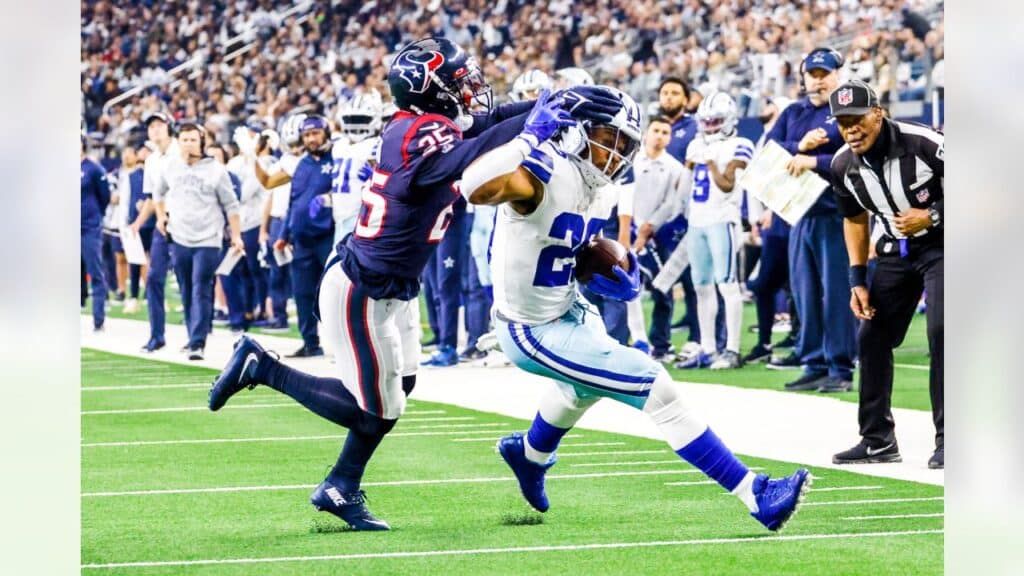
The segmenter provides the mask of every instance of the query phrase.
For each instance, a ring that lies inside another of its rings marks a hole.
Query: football
[[[594,274],[600,274],[611,280],[617,279],[612,270],[616,264],[628,272],[629,266],[627,249],[616,241],[602,237],[595,237],[576,254],[575,276],[579,282],[586,283],[590,281]]]

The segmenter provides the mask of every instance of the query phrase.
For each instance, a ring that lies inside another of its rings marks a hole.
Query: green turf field
[[[929,410],[927,339],[925,331],[925,320],[923,315],[915,315],[911,327],[903,344],[895,353],[895,382],[892,402],[894,407]],[[766,369],[764,364],[754,364],[736,370],[722,371],[700,370],[677,370],[668,365],[669,371],[675,379],[691,382],[722,384],[751,388],[760,388],[781,390],[785,383],[799,377],[800,371],[774,371]],[[744,306],[743,333],[740,346],[744,353],[752,349],[757,341],[756,334],[749,332],[748,327],[756,324],[756,310],[752,303]],[[169,287],[168,292],[172,310],[167,315],[169,336],[173,331],[172,324],[182,324],[183,313],[172,311],[180,302],[173,287]],[[146,320],[147,313],[144,305],[137,314],[125,315],[119,305],[111,305],[110,317]],[[679,350],[686,341],[687,332],[673,332],[674,346]],[[858,394],[856,390],[833,396],[845,401],[857,402]],[[421,316],[424,320],[424,338],[429,339],[432,335],[425,321],[427,316],[421,299]],[[292,317],[290,333],[276,335],[298,337],[297,323]],[[652,303],[646,296],[644,303],[647,318],[650,318]],[[675,315],[680,318],[685,308],[680,301],[676,306]],[[774,341],[780,341],[784,335],[775,334]],[[90,314],[88,306],[82,313]],[[259,330],[254,328],[253,333],[260,334]],[[804,394],[819,394],[816,392],[804,392]],[[227,330],[216,326],[214,330]],[[855,383],[859,380],[855,374]]]
[[[340,520],[312,510],[307,497],[335,460],[345,432],[267,388],[242,393],[217,414],[205,410],[207,390],[214,371],[82,350],[82,563],[86,574],[294,574],[298,575],[379,574],[753,574],[941,574],[943,567],[943,488],[829,470],[812,470],[818,477],[803,509],[778,537],[771,535],[747,515],[745,507],[680,460],[661,442],[601,432],[575,431],[564,441],[548,484],[553,509],[543,515],[528,512],[514,480],[492,446],[500,435],[525,428],[528,422],[412,399],[408,412],[378,450],[365,479],[371,510],[393,525],[389,533],[357,533],[340,530]],[[776,475],[792,472],[794,464],[750,458],[745,461]]]

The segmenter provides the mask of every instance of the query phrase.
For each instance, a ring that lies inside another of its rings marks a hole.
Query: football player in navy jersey
[[[444,38],[429,38],[411,43],[396,55],[387,76],[398,111],[384,130],[374,172],[362,193],[362,206],[354,232],[341,241],[320,282],[318,303],[325,334],[336,357],[340,378],[317,378],[284,365],[248,336],[240,339],[230,360],[210,389],[209,408],[218,411],[234,393],[261,383],[280,391],[319,415],[350,430],[336,465],[310,497],[314,507],[338,516],[356,530],[389,530],[388,524],[369,513],[360,484],[368,460],[404,410],[406,397],[413,389],[419,354],[419,328],[410,309],[418,305],[419,277],[432,252],[445,234],[456,202],[462,198],[456,184],[465,168],[480,155],[539,125],[559,121],[569,108],[574,116],[608,120],[620,108],[617,100],[580,88],[535,107],[534,102],[515,103],[491,110],[491,93],[476,62],[459,47]],[[470,113],[478,107],[487,113]]]

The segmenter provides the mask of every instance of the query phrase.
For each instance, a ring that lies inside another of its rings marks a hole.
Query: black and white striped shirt
[[[881,144],[886,147],[882,165],[872,165],[866,158],[853,152],[848,145],[844,145],[834,156],[831,164],[834,188],[841,213],[846,217],[858,216],[866,210],[874,217],[876,228],[880,227],[886,237],[897,240],[907,238],[896,229],[894,218],[909,208],[935,208],[943,217],[944,177],[944,135],[921,124],[883,119],[884,126],[879,138],[887,138]],[[912,236],[919,239],[942,240],[942,225],[921,230]]]

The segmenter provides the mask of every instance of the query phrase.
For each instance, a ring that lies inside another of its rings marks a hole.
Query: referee
[[[894,121],[885,118],[874,91],[866,84],[854,80],[839,87],[830,96],[830,107],[846,145],[837,152],[832,162],[833,180],[844,220],[844,235],[850,261],[851,307],[856,317],[864,321],[859,334],[861,377],[859,409],[860,444],[833,457],[834,464],[901,462],[890,405],[893,382],[893,349],[902,343],[923,289],[926,293],[928,342],[930,354],[930,391],[937,446],[928,463],[929,468],[944,468],[943,381],[943,247],[944,135],[919,124]],[[869,287],[866,267],[869,244],[869,212],[875,227],[877,262]]]

